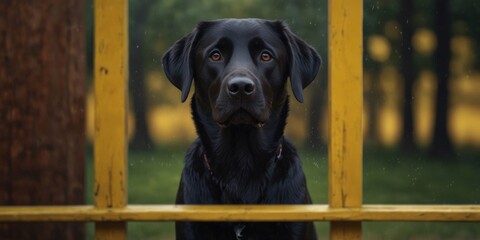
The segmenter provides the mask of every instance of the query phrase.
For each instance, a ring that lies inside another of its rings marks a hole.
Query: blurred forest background
[[[365,144],[411,151],[422,149],[437,155],[453,154],[454,149],[478,148],[480,144],[480,63],[478,58],[480,39],[479,15],[480,5],[477,1],[465,0],[438,1],[432,0],[421,1],[405,0],[364,0],[364,79],[365,105],[364,114]],[[168,82],[162,70],[161,56],[174,42],[192,30],[199,21],[226,17],[241,18],[252,17],[284,20],[294,31],[317,49],[325,62],[316,81],[307,88],[307,100],[303,105],[293,102],[286,135],[298,143],[310,148],[318,149],[326,144],[327,134],[327,78],[328,74],[327,7],[325,0],[277,1],[243,0],[239,1],[205,0],[191,1],[179,0],[147,1],[138,0],[130,2],[130,113],[129,130],[132,148],[147,149],[160,144],[181,144],[191,142],[196,136],[189,112],[189,104],[181,104],[179,91]],[[93,29],[92,4],[87,4],[87,31],[88,67],[92,70]],[[93,105],[92,84],[88,81],[87,120],[88,137],[91,141],[93,131]]]

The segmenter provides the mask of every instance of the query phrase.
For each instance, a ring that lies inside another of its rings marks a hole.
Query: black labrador
[[[192,144],[187,153],[176,201],[177,204],[310,204],[311,202],[300,160],[292,143],[283,136],[288,112],[287,79],[290,78],[291,88],[297,100],[303,103],[303,89],[313,81],[320,67],[321,60],[316,51],[293,33],[282,22],[257,19],[224,19],[212,21],[200,22],[192,32],[175,43],[163,57],[163,66],[168,79],[182,92],[181,99],[183,103],[186,99],[194,79],[195,89],[191,104],[193,118],[199,138]],[[224,240],[235,239],[316,239],[313,222],[271,222],[256,223],[234,222],[176,222],[176,239],[219,239]]]

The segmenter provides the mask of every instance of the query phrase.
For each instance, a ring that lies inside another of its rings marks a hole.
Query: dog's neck
[[[285,127],[288,110],[288,98],[285,98],[284,102],[271,110],[271,115],[268,122],[261,128],[249,125],[233,125],[223,128],[218,125],[213,119],[209,106],[201,106],[193,96],[191,105],[194,122],[201,142],[205,152],[209,164],[218,177],[223,181],[228,181],[235,178],[237,179],[241,175],[246,178],[257,175],[264,175],[262,174],[254,174],[258,171],[266,172],[276,159],[279,153],[279,145],[281,145],[283,140],[283,132]]]

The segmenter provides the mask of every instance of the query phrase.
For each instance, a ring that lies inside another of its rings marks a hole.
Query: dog
[[[185,103],[193,83],[195,88],[191,103],[191,110],[198,137],[192,144],[187,152],[175,204],[312,204],[299,157],[294,146],[284,135],[284,130],[289,107],[287,84],[289,78],[293,95],[301,103],[304,99],[303,90],[315,79],[321,64],[321,59],[315,49],[294,34],[283,22],[258,19],[223,19],[200,22],[193,31],[175,43],[164,55],[162,61],[165,74],[171,83],[181,91],[181,101]],[[317,239],[313,222],[176,222],[176,239],[236,240],[241,239]]]

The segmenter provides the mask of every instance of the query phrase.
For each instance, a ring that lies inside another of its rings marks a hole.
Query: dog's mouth
[[[226,128],[232,125],[249,125],[253,126],[257,128],[261,128],[264,126],[265,122],[260,119],[261,118],[255,116],[250,112],[242,108],[239,108],[239,109],[233,112],[228,116],[223,119],[218,119],[220,120],[216,122],[223,128]]]

